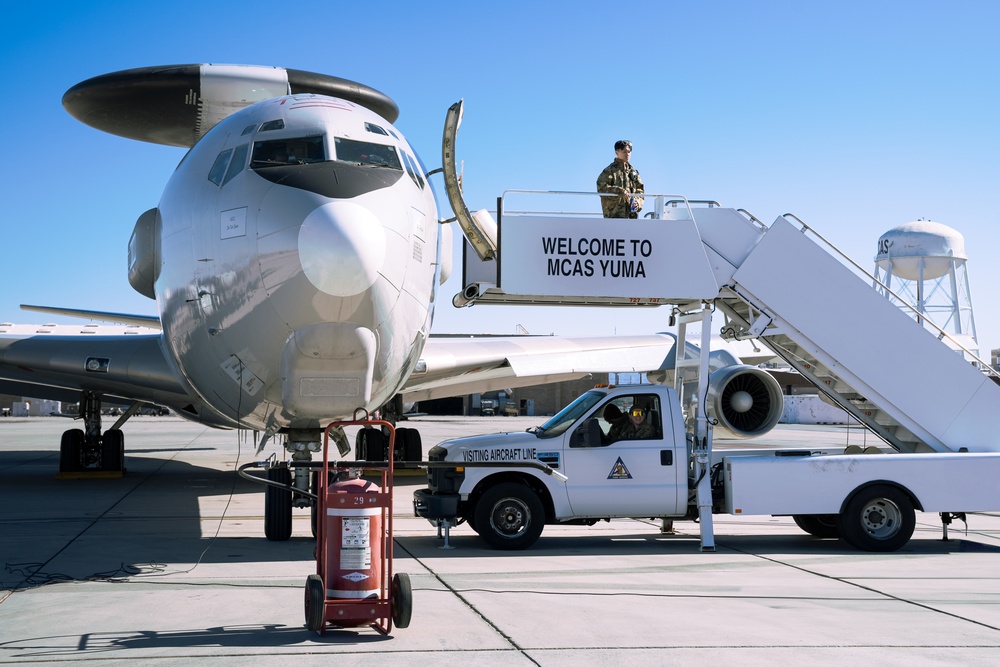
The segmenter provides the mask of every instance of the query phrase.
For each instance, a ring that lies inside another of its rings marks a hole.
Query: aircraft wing
[[[644,336],[595,337],[572,338],[549,336],[430,336],[417,367],[401,391],[406,401],[416,401],[548,383],[581,378],[590,373],[665,371],[676,339],[669,333]]]
[[[80,391],[93,391],[101,394],[108,400],[149,402],[181,409],[190,403],[191,399],[173,372],[161,349],[161,335],[149,329],[91,324],[79,325],[20,325],[0,324],[0,393],[74,402],[80,400]]]
[[[98,321],[155,329],[161,329],[161,324],[158,316],[150,316],[98,311],[75,309],[71,308],[42,306],[23,304],[19,307],[23,310],[70,317],[76,317]]]

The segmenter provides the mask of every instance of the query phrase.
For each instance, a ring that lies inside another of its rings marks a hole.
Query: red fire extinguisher
[[[361,478],[332,483],[329,488],[326,517],[327,571],[327,598],[354,599],[378,598],[384,589],[382,578],[384,539],[381,510],[378,504],[381,488],[372,482]]]

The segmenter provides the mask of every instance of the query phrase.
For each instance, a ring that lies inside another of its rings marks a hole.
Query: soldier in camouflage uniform
[[[630,141],[620,140],[615,143],[616,159],[602,171],[597,180],[597,191],[613,193],[620,196],[600,197],[604,218],[638,218],[638,214],[642,207],[644,187],[638,172],[629,162],[632,146]]]

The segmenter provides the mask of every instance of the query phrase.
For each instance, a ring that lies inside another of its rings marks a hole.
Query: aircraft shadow
[[[129,656],[108,656],[121,651],[146,651],[164,649],[182,650],[202,648],[215,649],[259,649],[289,647],[319,642],[363,646],[376,644],[393,638],[373,631],[368,627],[344,629],[329,629],[321,636],[302,627],[291,627],[279,624],[249,624],[173,630],[132,630],[44,636],[0,642],[0,654],[14,655],[18,658],[37,658],[64,656],[71,656],[75,659],[92,659],[99,656],[121,658]],[[188,659],[195,660],[200,656],[193,654]]]
[[[6,450],[0,452],[0,506],[5,507],[0,523],[5,542],[0,559],[0,589],[22,589],[68,581],[103,580],[142,574],[159,574],[189,570],[197,563],[312,561],[314,540],[309,535],[296,535],[288,542],[270,542],[263,537],[263,487],[240,477],[234,470],[218,470],[155,454],[138,456],[126,451],[126,475],[115,479],[57,479],[58,452]],[[296,510],[296,516],[308,515],[308,510]]]

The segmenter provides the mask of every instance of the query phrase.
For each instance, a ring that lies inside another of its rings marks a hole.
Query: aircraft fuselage
[[[416,364],[430,327],[439,269],[440,238],[435,200],[415,152],[392,125],[369,109],[340,99],[311,94],[279,97],[254,104],[224,119],[191,148],[168,183],[155,216],[153,286],[163,326],[163,344],[176,372],[202,402],[199,418],[228,426],[314,428],[332,419],[352,416],[356,408],[377,409],[396,393]]]

